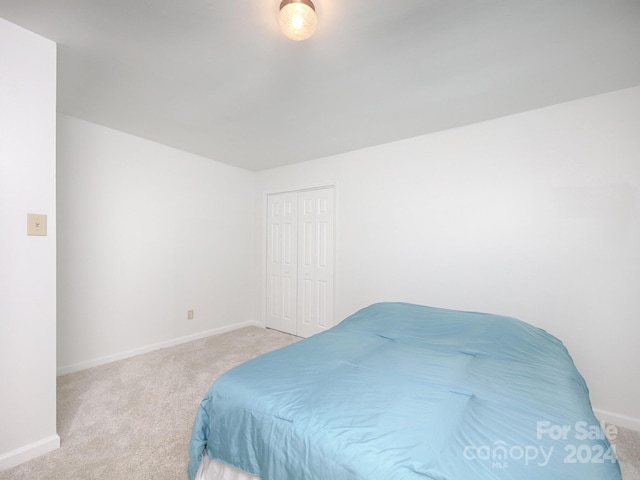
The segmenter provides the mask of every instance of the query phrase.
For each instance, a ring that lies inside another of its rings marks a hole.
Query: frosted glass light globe
[[[280,6],[279,21],[280,27],[282,31],[288,38],[299,41],[307,39],[313,35],[317,25],[317,18],[314,5],[310,0],[283,0]]]

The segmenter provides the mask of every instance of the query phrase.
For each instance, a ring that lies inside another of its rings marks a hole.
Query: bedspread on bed
[[[330,330],[242,364],[220,377],[207,392],[196,415],[190,447],[189,478],[194,478],[202,453],[266,480],[393,480],[397,479],[444,480],[495,479],[621,480],[620,470],[614,454],[591,409],[587,386],[561,342],[546,332],[515,319],[487,314],[455,311],[400,303],[383,303],[364,308]]]

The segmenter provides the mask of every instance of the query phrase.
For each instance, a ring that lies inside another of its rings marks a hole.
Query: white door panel
[[[333,326],[334,258],[334,188],[324,188],[297,192],[268,195],[267,200],[267,327],[306,337]]]
[[[267,209],[268,213],[267,224],[267,311],[266,326],[288,333],[296,334],[297,321],[297,196],[294,192],[285,194],[268,196]]]
[[[322,189],[299,192],[299,243],[300,253],[299,280],[298,305],[298,335],[305,337],[312,335],[332,326],[333,294],[333,188]]]

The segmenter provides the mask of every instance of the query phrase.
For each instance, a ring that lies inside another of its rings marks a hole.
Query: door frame
[[[338,241],[339,235],[338,226],[339,222],[338,211],[338,182],[334,181],[324,182],[263,190],[260,199],[260,207],[259,211],[260,219],[260,232],[258,248],[259,269],[258,274],[258,279],[260,295],[259,315],[253,318],[259,318],[262,326],[266,328],[267,306],[267,216],[267,199],[268,195],[298,192],[328,188],[332,188],[334,197],[333,228],[334,233],[333,238],[333,244],[334,248],[333,255],[333,307],[331,313],[333,326],[339,323],[336,318],[338,283]]]

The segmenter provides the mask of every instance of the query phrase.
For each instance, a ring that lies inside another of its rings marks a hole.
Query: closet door
[[[298,292],[297,335],[307,337],[333,326],[334,258],[333,254],[334,246],[334,201],[333,188],[322,189],[299,192],[298,197]]]
[[[297,334],[297,274],[298,270],[297,235],[297,217],[298,195],[294,192],[267,196],[267,303],[266,326],[281,331],[292,334]]]
[[[266,327],[303,337],[307,337],[333,326],[334,262],[334,188],[317,189],[267,195],[267,204]]]

